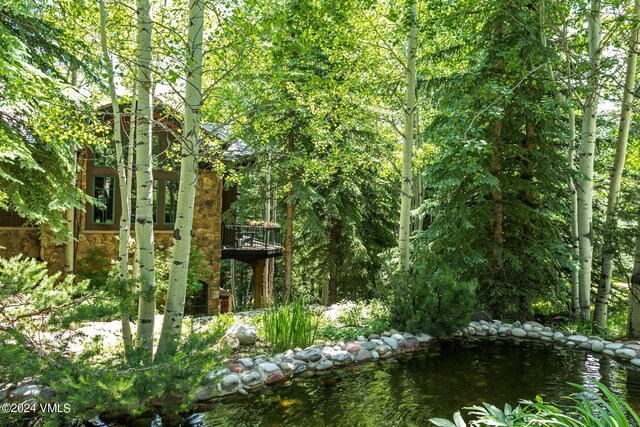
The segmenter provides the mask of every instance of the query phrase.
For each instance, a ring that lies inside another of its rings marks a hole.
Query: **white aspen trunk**
[[[416,98],[416,35],[417,29],[415,0],[408,0],[408,10],[410,25],[408,37],[406,74],[406,103],[404,113],[405,119],[401,177],[402,181],[401,190],[401,208],[399,226],[399,236],[398,240],[400,268],[407,273],[410,267],[410,233],[411,223],[410,219],[412,198],[412,160],[414,125],[414,118]]]
[[[293,194],[293,178],[290,178],[288,191],[286,197],[286,210],[284,248],[284,300],[288,302],[291,297],[291,293],[293,273],[293,231],[295,211],[295,207],[292,200]],[[293,131],[290,131],[288,136],[287,149],[290,156],[293,156],[295,148],[295,144]]]
[[[182,153],[177,210],[173,238],[172,258],[163,324],[157,352],[156,360],[161,360],[175,353],[180,340],[186,294],[187,276],[189,265],[192,228],[197,178],[198,158],[200,145],[199,122],[202,103],[202,80],[204,0],[190,0],[186,67],[187,71],[185,95],[184,118],[184,132],[182,140]]]
[[[640,338],[640,224],[637,230],[635,253],[634,260],[634,265],[631,278],[629,285],[629,306],[628,317],[627,334],[629,338]]]
[[[578,207],[577,192],[573,176],[569,176],[568,181],[568,187],[571,199],[570,227],[571,251],[574,260],[579,260],[579,251],[578,220],[577,213]],[[573,107],[572,95],[570,92],[569,97],[569,130],[571,138],[567,155],[567,159],[569,170],[572,174],[575,170],[575,147],[576,143],[575,139],[576,135],[575,111]],[[571,305],[573,313],[580,313],[580,308],[578,270],[572,270],[570,279],[571,281]]]
[[[131,113],[129,121],[129,126],[130,130],[129,137],[129,146],[127,162],[127,193],[129,197],[130,212],[135,212],[135,201],[132,196],[132,190],[134,171],[134,157],[136,149],[136,133],[137,89],[137,84],[133,84],[132,98]],[[138,258],[137,251],[137,246],[134,255],[134,260],[132,267],[132,279],[138,280],[139,272],[138,264],[135,260]]]
[[[592,214],[594,162],[596,135],[596,119],[599,94],[599,81],[598,77],[600,58],[601,24],[601,14],[599,0],[592,0],[590,9],[587,13],[587,17],[589,32],[589,52],[590,66],[587,90],[584,102],[581,141],[579,152],[579,167],[580,177],[577,182],[579,251],[580,256],[579,289],[580,315],[583,320],[589,320],[591,316],[590,309],[590,298],[593,246],[593,231]]]
[[[613,268],[613,259],[615,251],[613,247],[613,236],[617,226],[617,217],[618,199],[625,162],[630,125],[632,104],[634,96],[634,89],[636,77],[637,51],[640,47],[639,39],[640,27],[637,23],[640,18],[640,0],[635,0],[632,19],[636,24],[630,35],[630,47],[628,52],[625,85],[623,89],[622,101],[614,164],[614,168],[611,175],[606,215],[601,274],[595,305],[593,326],[595,331],[605,330],[607,326],[608,304],[611,291],[611,279]]]
[[[152,121],[153,113],[151,92],[152,80],[151,72],[152,60],[152,28],[150,0],[137,0],[137,66],[138,102],[136,114],[136,213],[135,221],[136,249],[136,261],[138,265],[140,290],[139,295],[137,338],[136,343],[143,362],[150,363],[152,358],[156,297],[155,292],[153,213],[153,191],[152,148]]]
[[[269,164],[266,175],[266,189],[265,212],[264,220],[265,222],[265,226],[271,222],[271,183],[270,160],[270,154],[268,154],[268,162]],[[265,268],[263,278],[263,289],[264,303],[267,307],[271,305],[270,278],[271,259],[267,259],[265,263]],[[267,244],[269,243],[267,239],[265,234],[265,240]]]
[[[75,208],[72,207],[66,211],[65,216],[67,233],[68,231],[70,237],[67,239],[65,247],[65,272],[72,275],[75,271]],[[72,184],[75,188],[77,184],[77,152],[74,144],[73,155],[73,180]],[[77,68],[72,66],[71,73],[71,86],[74,87],[77,85]]]
[[[125,353],[127,357],[131,356],[133,347],[129,313],[128,312],[128,272],[128,244],[130,225],[130,212],[126,165],[123,153],[122,125],[120,108],[115,86],[113,65],[108,51],[106,27],[107,15],[104,0],[99,0],[101,45],[103,57],[105,62],[114,121],[114,138],[119,182],[120,198],[122,209],[119,224],[118,273],[121,313],[121,323]]]

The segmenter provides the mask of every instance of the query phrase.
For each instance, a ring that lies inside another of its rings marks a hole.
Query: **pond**
[[[427,426],[429,417],[441,417],[450,418],[455,411],[467,406],[489,402],[501,408],[506,402],[515,405],[521,399],[534,399],[537,394],[549,401],[559,402],[560,398],[576,391],[567,382],[589,385],[588,377],[598,379],[619,395],[625,397],[636,411],[640,411],[640,371],[625,368],[615,361],[580,351],[556,350],[544,344],[527,342],[517,344],[510,340],[483,341],[448,341],[437,343],[425,353],[392,363],[370,364],[339,370],[321,377],[293,381],[290,386],[269,390],[249,397],[212,405],[207,412],[192,415],[181,424],[196,427],[232,426]]]

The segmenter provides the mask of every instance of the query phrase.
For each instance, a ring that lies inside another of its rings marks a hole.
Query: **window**
[[[164,222],[167,224],[171,224],[175,223],[177,208],[179,181],[177,180],[165,180],[164,197]]]
[[[87,193],[95,198],[99,203],[95,206],[88,206],[86,228],[97,230],[117,230],[122,208],[121,207],[116,167],[115,147],[111,138],[111,145],[93,146],[88,164],[87,173]],[[179,174],[174,166],[174,160],[169,153],[171,136],[167,131],[159,131],[154,129],[155,133],[152,138],[154,186],[153,193],[153,220],[155,229],[172,229],[175,222],[176,214],[179,180]],[[132,226],[135,220],[135,175],[132,184]],[[123,154],[126,159],[126,149]]]
[[[115,182],[115,176],[93,176],[93,197],[99,202],[93,207],[92,222],[94,224],[107,224],[111,225],[115,224],[115,191],[116,187]]]
[[[0,226],[5,227],[21,227],[26,223],[26,219],[19,216],[16,212],[9,208],[9,210],[0,209]]]

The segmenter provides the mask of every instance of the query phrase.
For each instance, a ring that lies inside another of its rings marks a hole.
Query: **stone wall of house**
[[[19,254],[23,254],[28,257],[36,258],[40,258],[40,242],[38,230],[37,228],[18,227],[0,227],[0,257],[4,257],[8,258]]]
[[[208,306],[207,310],[210,315],[219,312],[219,298],[220,266],[222,239],[221,231],[222,201],[222,194],[223,186],[222,181],[213,171],[201,169],[196,189],[196,196],[193,223],[193,242],[196,247],[203,252],[212,265],[214,272],[213,276],[201,279],[209,284]]]
[[[193,228],[193,244],[202,252],[212,265],[214,272],[211,277],[200,278],[209,285],[207,310],[209,314],[219,313],[219,291],[221,244],[222,180],[211,170],[201,170],[197,184]],[[37,228],[8,228],[0,230],[0,245],[7,249],[0,249],[0,256],[11,256],[20,253],[47,261],[50,271],[65,271],[65,244],[57,245],[49,232],[44,231],[41,238]],[[91,256],[92,252],[98,251],[111,259],[117,258],[119,242],[119,232],[115,230],[87,230],[85,226],[86,216],[84,212],[77,210],[76,221],[79,232],[76,247],[76,267]],[[173,230],[154,230],[155,247],[171,247],[173,242]],[[78,181],[79,187],[86,191],[86,183],[85,172],[86,163],[82,155],[79,160],[80,170]]]

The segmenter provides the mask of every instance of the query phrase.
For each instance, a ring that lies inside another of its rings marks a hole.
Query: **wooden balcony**
[[[228,259],[247,260],[245,261],[264,259],[282,256],[281,229],[279,226],[260,225],[223,225],[221,259]]]

